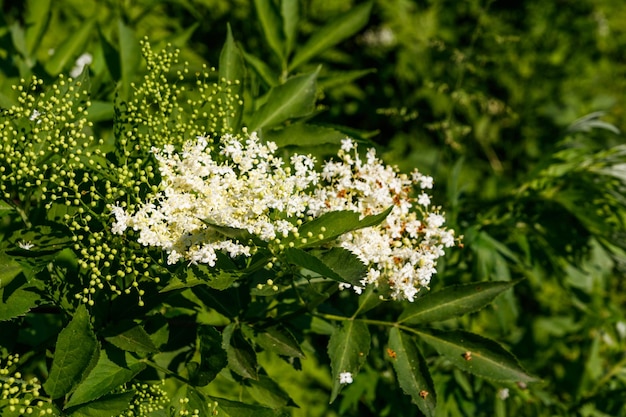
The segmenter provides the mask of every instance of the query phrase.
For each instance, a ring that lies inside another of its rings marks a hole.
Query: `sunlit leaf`
[[[494,341],[475,334],[459,330],[453,331],[442,331],[433,329],[428,331],[418,330],[419,337],[461,369],[481,377],[497,381],[522,382],[529,382],[536,381],[536,378],[528,374],[519,364],[514,356]]]
[[[341,15],[333,20],[313,34],[305,44],[297,50],[293,58],[289,64],[289,69],[293,70],[317,55],[355,34],[366,25],[368,21],[373,2],[368,1],[350,9],[349,11]]]
[[[117,347],[126,351],[138,353],[153,353],[157,352],[157,349],[150,337],[141,325],[136,324],[132,321],[129,320],[117,323],[112,327],[106,330],[103,335],[108,342]]]
[[[258,17],[262,27],[264,36],[268,44],[277,57],[281,65],[284,61],[285,55],[284,35],[282,31],[283,27],[280,14],[276,9],[273,0],[254,0],[254,2]]]
[[[276,409],[288,406],[297,406],[291,398],[278,384],[266,375],[260,375],[258,380],[247,380],[246,387],[254,399],[263,405]]]
[[[253,115],[248,124],[249,131],[256,131],[262,128],[275,126],[289,119],[305,116],[309,114],[314,110],[316,89],[316,81],[319,69],[315,71],[290,78],[283,84],[272,88],[268,94],[266,101]]]
[[[412,336],[395,327],[390,330],[389,341],[389,349],[388,354],[392,363],[398,379],[399,384],[403,391],[410,396],[414,404],[416,404],[425,416],[430,417],[435,415],[436,401],[436,395],[434,385],[432,380],[425,360],[414,341]]]
[[[501,281],[497,282],[487,282],[459,285],[447,287],[437,292],[428,294],[418,299],[406,308],[398,319],[398,323],[404,323],[413,325],[418,324],[435,322],[461,316],[467,313],[477,311],[484,307],[493,301],[499,294],[517,284],[520,281]]]
[[[92,19],[88,19],[81,24],[78,29],[71,34],[61,45],[56,48],[51,58],[46,62],[45,67],[46,71],[52,75],[57,75],[66,70],[69,71],[70,64],[84,52],[84,47],[88,40],[92,35],[93,27],[96,21]]]
[[[346,139],[346,135],[338,130],[327,127],[305,123],[294,123],[286,126],[280,129],[275,129],[264,133],[264,139],[275,143],[279,147],[285,147],[290,146],[303,147],[327,144],[340,144],[342,139]]]
[[[295,44],[300,14],[299,7],[299,0],[283,0],[280,2],[281,6],[281,14],[283,25],[283,32],[285,36],[285,56],[289,56],[294,47]]]
[[[227,37],[219,58],[219,74],[220,82],[226,81],[229,92],[222,94],[222,100],[226,101],[227,95],[235,97],[236,101],[227,109],[227,113],[225,117],[225,122],[228,128],[232,129],[233,132],[237,132],[240,128],[241,119],[243,112],[243,105],[237,101],[243,99],[243,85],[245,77],[243,58],[241,53],[234,40],[230,25],[227,26]]]
[[[89,314],[83,303],[76,310],[72,319],[69,323],[59,334],[56,344],[49,376],[43,386],[47,394],[53,399],[61,397],[72,390],[90,370],[89,366],[94,357],[98,356],[99,349],[97,341],[90,324]]]
[[[98,399],[129,381],[136,375],[144,369],[146,365],[142,362],[133,357],[130,353],[113,348],[101,350],[99,359],[96,364],[83,381],[77,386],[65,408],[76,406]]]
[[[105,395],[97,400],[73,407],[67,411],[69,416],[74,417],[110,417],[113,415],[119,415],[124,411],[128,409],[135,394],[134,392],[127,392],[125,393]]]
[[[30,56],[34,56],[37,49],[41,45],[41,41],[46,31],[50,18],[50,8],[51,0],[31,0],[27,2],[25,19],[26,29],[25,38],[27,51]]]
[[[346,320],[341,323],[331,335],[328,346],[328,352],[331,363],[331,371],[333,382],[330,402],[332,403],[336,398],[343,386],[340,382],[340,374],[346,372],[351,373],[353,378],[358,374],[358,372],[365,361],[370,349],[371,338],[367,324],[357,320]]]
[[[291,357],[304,358],[305,356],[299,344],[293,335],[282,325],[275,325],[266,328],[254,329],[248,327],[244,328],[246,335],[263,348],[276,354]]]

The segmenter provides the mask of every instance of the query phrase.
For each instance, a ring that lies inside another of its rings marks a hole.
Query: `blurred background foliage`
[[[486,310],[442,325],[448,328],[463,328],[503,342],[542,383],[529,386],[501,386],[463,374],[441,358],[430,359],[441,372],[435,373],[440,416],[515,415],[542,416],[626,416],[626,293],[625,289],[626,153],[622,134],[626,129],[626,5],[620,0],[497,1],[489,0],[375,0],[369,22],[361,32],[295,69],[285,68],[265,39],[253,0],[6,0],[0,2],[0,104],[3,108],[16,100],[11,85],[34,74],[49,80],[70,72],[81,54],[90,53],[94,128],[100,136],[112,135],[113,101],[121,98],[143,72],[138,42],[146,35],[157,50],[170,43],[181,49],[181,60],[188,61],[191,69],[217,65],[229,22],[236,41],[247,54],[246,97],[259,97],[271,87],[273,73],[280,79],[321,66],[316,124],[350,127],[352,135],[377,145],[385,160],[407,171],[415,167],[435,177],[437,201],[446,211],[449,225],[465,236],[463,249],[452,251],[433,283],[433,288],[460,282],[527,278]],[[293,415],[414,415],[418,412],[392,382],[394,373],[383,358],[373,358],[337,403],[327,405],[331,383],[327,358],[314,354],[325,349],[312,348],[299,377],[290,366],[268,356],[265,368],[284,376],[279,383],[300,406]],[[320,27],[364,1],[300,0],[300,18],[292,54]],[[223,381],[221,396],[240,395],[235,381]],[[251,65],[255,57],[264,64]]]

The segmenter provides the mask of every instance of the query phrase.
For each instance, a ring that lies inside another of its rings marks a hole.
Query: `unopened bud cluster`
[[[5,408],[11,415],[32,416],[52,416],[54,412],[50,399],[44,398],[40,396],[41,385],[37,378],[24,379],[21,373],[16,371],[11,371],[19,361],[19,355],[9,355],[4,361],[4,363],[0,362],[0,412]]]

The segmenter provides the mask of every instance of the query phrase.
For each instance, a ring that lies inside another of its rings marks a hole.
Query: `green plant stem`
[[[188,385],[191,385],[190,381],[174,372],[168,369],[163,367],[148,359],[142,359],[141,362],[142,362],[156,370],[160,371],[169,376],[179,380],[180,381]]]

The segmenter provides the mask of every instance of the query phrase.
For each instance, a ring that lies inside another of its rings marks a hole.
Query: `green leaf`
[[[134,392],[124,392],[126,393],[114,394],[110,394],[103,397],[98,400],[66,410],[69,417],[109,417],[122,414],[123,411],[127,410],[134,396]]]
[[[421,330],[417,331],[421,339],[432,346],[438,352],[459,368],[480,377],[502,382],[529,382],[536,381],[535,377],[529,375],[519,364],[514,356],[494,341],[472,333],[457,330],[448,332],[432,329],[427,332]]]
[[[197,333],[200,349],[201,362],[196,374],[195,378],[196,385],[200,386],[204,386],[210,383],[217,375],[221,370],[227,366],[227,355],[222,346],[222,335],[214,327],[206,325],[199,325]]]
[[[351,10],[341,15],[313,34],[306,44],[299,48],[290,63],[288,68],[291,71],[317,55],[355,34],[366,25],[369,17],[373,2],[369,1],[351,9]]]
[[[376,290],[372,287],[368,287],[363,294],[359,296],[358,301],[358,308],[353,315],[353,317],[357,317],[359,314],[363,314],[372,309],[376,307],[383,302]]]
[[[13,270],[14,264],[10,264],[8,270],[0,272],[0,278],[4,286],[0,288],[0,321],[6,321],[26,314],[40,302],[41,298],[37,291],[37,289],[28,283],[23,275],[19,275],[21,268],[18,270],[17,278],[11,277],[9,272]],[[0,264],[0,271],[2,268],[2,264]]]
[[[227,94],[234,98],[238,101],[232,104],[232,108],[228,108],[225,118],[225,122],[226,126],[236,133],[240,128],[241,119],[243,112],[243,105],[237,102],[243,98],[243,83],[245,78],[243,57],[234,40],[230,25],[227,25],[227,37],[219,58],[219,74],[220,82],[227,82],[229,92],[222,94],[224,103],[228,103],[225,99]]]
[[[324,264],[319,258],[309,253],[297,248],[288,248],[284,251],[285,259],[290,263],[302,267],[325,277],[341,282],[345,281],[343,277]]]
[[[286,126],[280,129],[275,129],[268,132],[264,132],[264,139],[275,143],[278,147],[295,146],[301,147],[314,146],[325,144],[340,144],[342,139],[346,138],[345,134],[337,130],[322,126],[303,123],[295,123]]]
[[[272,88],[269,92],[266,101],[253,115],[248,125],[249,131],[256,131],[262,128],[275,126],[289,119],[305,116],[309,114],[314,110],[316,91],[316,80],[318,75],[319,69],[312,72],[290,78],[283,84]]]
[[[0,289],[1,289],[9,285],[22,271],[21,265],[17,262],[10,256],[4,252],[0,252]],[[3,296],[3,303],[5,300]]]
[[[434,385],[424,358],[412,337],[408,334],[395,327],[390,330],[389,341],[389,345],[391,360],[397,376],[398,382],[403,391],[412,398],[412,402],[415,403],[423,414],[428,417],[432,417],[435,415],[436,401],[436,395]]]
[[[244,59],[261,78],[268,86],[273,87],[279,85],[279,78],[277,73],[268,65],[262,60],[253,55],[246,52],[242,51]]]
[[[340,374],[344,372],[350,372],[354,378],[365,361],[369,352],[371,339],[368,327],[366,324],[358,320],[345,320],[340,326],[335,329],[330,338],[328,346],[328,353],[330,358],[333,383],[330,402],[332,403],[336,398],[343,386],[340,382]]]
[[[304,358],[305,356],[294,336],[282,325],[276,325],[265,328],[259,329],[253,329],[250,327],[244,327],[244,331],[249,338],[254,340],[257,344],[267,350],[280,355],[291,357]]]
[[[229,368],[239,375],[245,378],[258,379],[256,355],[250,344],[242,337],[240,329],[236,328],[234,324],[229,324],[223,331],[222,349],[226,350]]]
[[[30,56],[34,56],[37,49],[41,45],[41,41],[44,35],[50,19],[50,8],[51,0],[29,0],[26,9],[26,14],[25,18],[26,34],[25,33],[26,48]]]
[[[358,258],[358,257],[348,250],[340,247],[334,247],[329,250],[321,252],[318,257],[324,264],[337,274],[342,277],[342,280],[356,286],[361,286],[361,280],[367,275],[367,267]]]
[[[283,26],[281,21],[281,17],[276,9],[272,0],[254,0],[254,2],[257,13],[266,41],[279,60],[282,66],[285,60],[285,54],[284,35],[282,31]]]
[[[218,403],[218,411],[220,411],[228,416],[235,417],[276,417],[276,413],[272,409],[260,406],[243,403],[220,398],[211,398]]]
[[[100,26],[98,26],[98,31],[100,42],[101,47],[104,55],[105,64],[111,76],[114,81],[119,81],[121,78],[121,62],[120,54],[116,48],[108,41],[102,32]]]
[[[105,340],[106,340],[113,345],[123,350],[138,353],[154,353],[158,351],[157,347],[155,346],[148,333],[139,325],[130,320],[126,320],[118,323],[104,332]]]
[[[318,88],[325,90],[337,86],[345,85],[350,83],[368,74],[372,73],[376,71],[375,69],[367,69],[365,70],[357,70],[347,71],[328,73],[324,74],[324,77],[319,79],[318,84]]]
[[[428,323],[445,320],[456,317],[479,310],[490,303],[500,294],[518,283],[520,281],[498,281],[496,282],[485,282],[451,286],[434,293],[430,293],[418,299],[404,310],[398,319],[397,323],[404,323],[412,325]]]
[[[50,374],[43,386],[47,394],[54,399],[59,398],[71,391],[83,378],[90,371],[89,366],[92,361],[99,353],[98,343],[90,325],[90,319],[85,305],[81,304],[75,312],[71,321],[59,334],[56,344]]]
[[[347,232],[380,224],[389,214],[393,208],[393,206],[387,209],[380,214],[367,216],[361,219],[358,213],[351,211],[335,211],[329,212],[309,222],[303,224],[298,230],[301,237],[306,237],[306,243],[302,243],[301,240],[297,240],[296,246],[301,247],[307,247],[317,245],[328,242]]]
[[[281,0],[281,14],[283,25],[283,32],[285,35],[285,56],[289,56],[291,53],[295,44],[300,13],[299,10],[299,0]]]
[[[95,19],[90,19],[85,21],[80,25],[79,29],[75,31],[57,48],[49,61],[45,65],[46,71],[51,75],[56,76],[68,68],[70,63],[78,57],[84,51],[84,47],[93,32],[93,27],[95,23]]]
[[[277,409],[289,406],[297,406],[291,398],[279,385],[266,375],[260,375],[258,380],[246,380],[246,387],[253,398],[261,404],[272,408],[273,409]]]
[[[129,381],[146,367],[145,363],[138,360],[129,353],[114,348],[110,348],[102,351],[96,364],[86,377],[76,388],[65,408],[68,408],[86,403],[100,398]]]
[[[214,309],[223,315],[230,318],[234,318],[239,315],[243,308],[249,301],[249,294],[242,291],[237,288],[232,287],[221,291],[198,285],[192,288],[193,293],[203,302],[206,307]]]
[[[119,41],[121,68],[121,90],[120,95],[123,100],[127,100],[130,96],[131,83],[134,79],[139,68],[140,62],[142,56],[139,44],[136,39],[134,31],[124,23],[121,17],[118,21]]]

